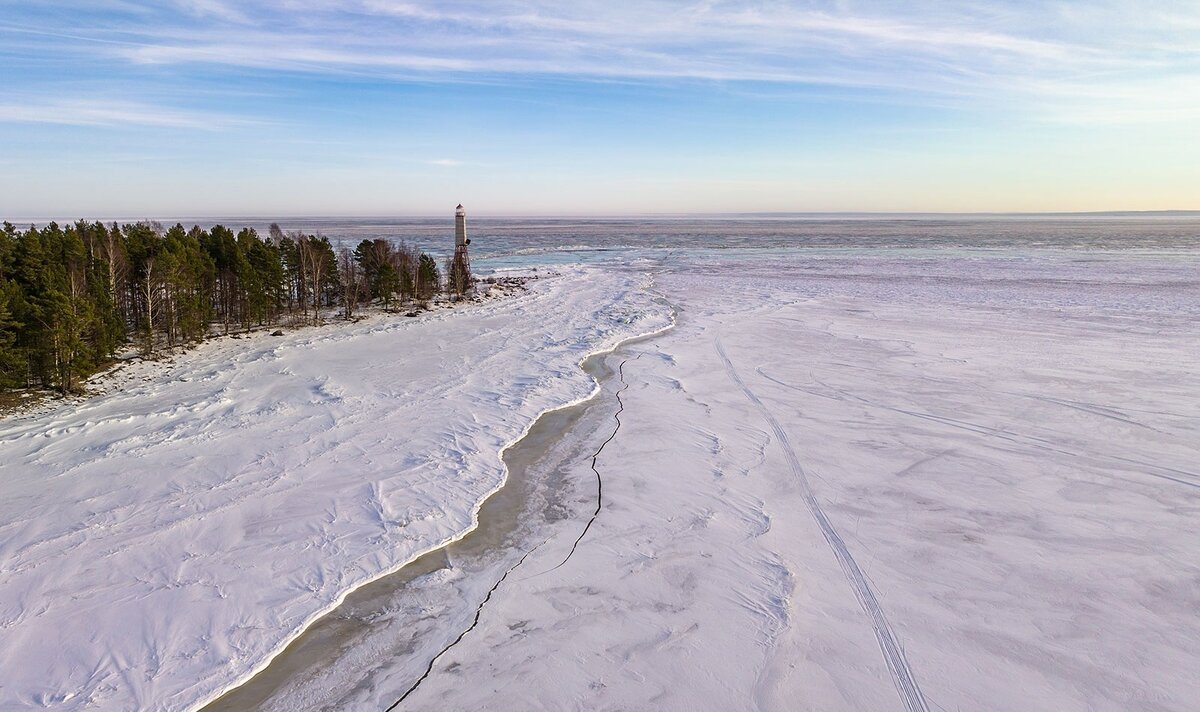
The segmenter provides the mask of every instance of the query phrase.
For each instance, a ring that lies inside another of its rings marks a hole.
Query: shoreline
[[[496,454],[522,435],[541,412],[591,397],[595,384],[578,366],[585,357],[669,325],[669,315],[646,289],[647,273],[611,272],[580,266],[565,269],[522,294],[412,319],[391,319],[288,335],[209,344],[168,366],[154,365],[118,391],[33,418],[3,420],[0,438],[10,448],[7,541],[0,549],[0,567],[12,572],[0,587],[0,601],[43,595],[67,576],[89,598],[46,598],[47,605],[0,621],[7,648],[26,652],[7,661],[13,693],[73,701],[65,707],[162,704],[176,710],[200,706],[256,673],[298,633],[360,586],[473,529],[480,504],[507,476]],[[116,651],[127,658],[123,668],[148,670],[145,684],[122,686],[115,667],[83,677],[81,672]],[[44,633],[72,628],[90,641],[77,646]],[[190,616],[168,622],[148,605],[163,611],[190,605]],[[94,611],[97,604],[120,597],[121,604]],[[146,629],[140,637],[126,634],[132,624]],[[107,566],[90,565],[99,555]]]
[[[300,322],[291,324],[280,323],[259,325],[226,333],[216,331],[193,343],[161,347],[149,356],[137,352],[134,341],[127,343],[125,355],[115,357],[102,369],[89,376],[81,385],[83,390],[66,395],[49,388],[32,389],[28,388],[0,392],[0,422],[42,417],[63,406],[84,404],[94,399],[119,392],[119,388],[127,382],[118,376],[127,369],[143,366],[156,374],[131,373],[130,378],[158,377],[179,358],[185,357],[210,344],[223,344],[234,340],[253,339],[352,327],[369,322],[411,318],[419,319],[446,311],[483,304],[496,299],[505,299],[528,291],[528,282],[543,278],[538,274],[516,276],[505,276],[488,283],[485,279],[495,279],[495,275],[479,280],[489,288],[469,299],[436,301],[422,307],[416,302],[392,310],[376,305],[359,310],[350,320],[342,317],[332,308],[330,318],[318,324]]]
[[[618,349],[588,357],[580,367],[597,381],[597,391],[590,398],[542,412],[523,435],[500,455],[508,473],[503,483],[480,503],[475,526],[456,539],[418,555],[399,568],[348,592],[344,601],[311,623],[258,673],[200,708],[205,712],[233,711],[258,708],[300,675],[334,656],[341,657],[360,635],[360,626],[370,626],[377,616],[399,605],[397,599],[417,580],[443,569],[465,570],[463,558],[472,558],[480,577],[489,569],[480,562],[501,550],[507,552],[523,550],[539,528],[554,524],[547,516],[539,517],[533,500],[542,488],[551,488],[549,498],[564,494],[563,471],[568,465],[564,457],[549,461],[552,449],[572,438],[573,430],[605,404],[604,394],[615,372],[606,362]],[[589,433],[576,433],[571,451],[587,441]],[[510,541],[510,537],[520,537],[520,544]],[[332,645],[336,652],[331,654],[326,648]]]
[[[521,433],[502,447],[498,454],[506,472],[500,483],[477,502],[473,509],[472,526],[453,537],[415,555],[401,564],[380,573],[345,591],[329,606],[314,615],[278,646],[273,653],[237,682],[186,707],[189,712],[224,709],[219,704],[222,698],[234,693],[266,670],[294,644],[316,625],[342,607],[351,595],[388,577],[396,575],[420,560],[445,550],[449,547],[464,540],[480,527],[479,515],[484,506],[506,487],[511,478],[505,454],[524,440],[543,418],[592,402],[603,392],[603,386],[585,365],[594,358],[599,363],[622,347],[653,338],[675,328],[679,322],[677,308],[665,300],[653,287],[653,277],[647,287],[655,296],[655,300],[669,305],[671,309],[669,324],[661,328],[626,338],[611,346],[605,346],[584,356],[576,365],[593,379],[593,389],[587,396],[542,411],[529,422]],[[605,377],[610,378],[612,374],[608,372]]]

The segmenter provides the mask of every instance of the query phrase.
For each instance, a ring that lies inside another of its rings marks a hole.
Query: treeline
[[[146,356],[159,348],[190,344],[212,333],[279,324],[318,323],[331,309],[349,319],[361,305],[376,301],[389,308],[404,300],[429,300],[441,287],[437,262],[427,254],[383,240],[363,241],[353,250],[336,250],[325,236],[284,232],[275,224],[265,239],[249,228],[236,232],[219,225],[206,230],[178,225],[166,229],[154,222],[121,225],[81,222],[64,227],[54,223],[22,231],[5,221],[0,232],[0,390],[24,387],[49,387],[68,393],[78,389],[80,382],[110,361],[119,349],[134,342]]]

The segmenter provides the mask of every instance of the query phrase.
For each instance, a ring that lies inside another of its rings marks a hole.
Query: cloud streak
[[[145,127],[215,131],[258,123],[243,118],[211,113],[191,112],[142,103],[104,100],[74,99],[51,101],[25,101],[0,104],[0,122],[50,124],[74,126],[129,127]]]
[[[69,51],[84,51],[130,67],[265,71],[316,74],[351,74],[390,80],[502,82],[543,77],[590,81],[768,83],[801,87],[840,87],[866,93],[903,93],[906,102],[1018,111],[1060,122],[1076,114],[1085,122],[1107,112],[1121,121],[1161,121],[1200,110],[1200,10],[1154,0],[1043,4],[1017,2],[959,3],[913,1],[898,12],[893,3],[852,1],[796,3],[767,0],[648,0],[630,6],[590,0],[567,3],[544,0],[250,0],[235,4],[219,0],[176,0],[172,6],[129,0],[89,3],[72,0],[47,0],[55,16],[81,16],[77,25],[48,24],[31,10],[15,13],[25,32],[59,35]],[[1176,90],[1154,95],[1142,87],[1166,83]],[[1142,105],[1127,105],[1133,95]]]

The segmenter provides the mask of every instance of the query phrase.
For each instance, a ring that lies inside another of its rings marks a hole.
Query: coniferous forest
[[[146,357],[165,347],[185,346],[209,336],[262,326],[312,324],[334,315],[350,319],[361,306],[374,303],[390,309],[407,300],[428,300],[441,289],[438,263],[426,253],[381,239],[363,241],[354,249],[335,250],[327,237],[283,231],[275,224],[265,238],[249,227],[236,233],[220,224],[208,230],[144,222],[124,225],[80,222],[63,227],[55,223],[22,231],[6,221],[0,230],[0,391],[28,387],[53,388],[65,394],[79,390],[84,379],[110,362],[119,351],[135,346]]]

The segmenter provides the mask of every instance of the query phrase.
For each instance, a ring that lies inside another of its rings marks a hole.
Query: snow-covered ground
[[[463,552],[403,588],[403,598],[356,602],[355,635],[329,643],[331,659],[272,699],[268,709],[384,709],[429,672],[398,709],[1191,710],[1200,693],[1200,336],[1200,264],[1194,256],[1145,253],[791,252],[756,260],[750,252],[714,252],[653,269],[655,289],[679,307],[677,328],[617,350],[607,394],[547,462],[568,484],[546,508],[558,513],[504,538],[503,551]],[[581,355],[668,323],[638,269],[591,269],[540,282],[529,296],[437,316],[208,346],[176,364],[167,376],[71,410],[1,426],[0,707],[184,708],[241,677],[344,591],[465,530],[475,504],[504,477],[496,453],[546,408],[587,396],[592,383],[576,368]],[[597,504],[591,456],[599,447],[603,508],[577,543]]]
[[[186,709],[243,679],[346,592],[469,530],[477,506],[505,477],[497,451],[520,435],[541,411],[589,396],[595,383],[578,368],[584,355],[669,324],[669,311],[652,302],[640,275],[567,268],[561,276],[534,281],[528,294],[414,318],[395,317],[271,336],[210,342],[166,366],[147,366],[119,392],[0,425],[0,709]]]
[[[401,709],[1191,710],[1200,696],[1200,404],[1200,275],[1196,262],[1105,255],[1034,260],[840,258],[712,265],[663,275],[657,283],[683,310],[677,330],[617,353],[625,361],[622,427],[600,456],[605,507],[568,564],[547,573],[571,542],[560,538],[537,550],[495,591],[475,629],[445,655]],[[581,500],[577,528],[591,512]]]

